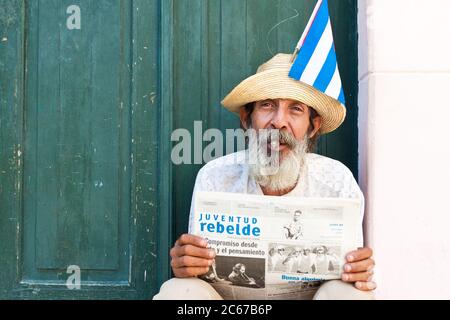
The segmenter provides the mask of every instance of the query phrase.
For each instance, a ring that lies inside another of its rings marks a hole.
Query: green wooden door
[[[0,298],[117,298],[150,298],[162,280],[168,277],[167,248],[167,226],[159,217],[167,206],[161,202],[159,181],[168,179],[160,172],[166,165],[159,148],[160,142],[161,115],[159,53],[159,20],[160,1],[128,0],[45,0],[37,1],[1,0],[0,89],[0,153],[0,231],[1,247]],[[81,282],[78,290],[76,279],[78,267]],[[66,283],[70,276],[75,276],[69,284],[70,291]]]
[[[200,165],[172,165],[170,136],[173,129],[185,128],[194,133],[194,121],[202,121],[203,130],[210,128],[238,128],[238,119],[220,106],[220,101],[236,84],[256,70],[257,66],[277,52],[292,52],[311,13],[316,0],[0,0],[0,298],[30,299],[86,298],[147,299],[157,292],[161,283],[170,276],[169,248],[179,234],[186,231],[193,184]],[[320,141],[320,152],[344,162],[357,175],[357,59],[356,0],[330,0],[336,47],[348,103],[348,117],[343,127]],[[70,266],[80,267],[81,287],[70,290],[65,283],[73,274]]]

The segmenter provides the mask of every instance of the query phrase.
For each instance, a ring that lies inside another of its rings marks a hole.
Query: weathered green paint
[[[237,117],[221,107],[220,102],[231,89],[241,81],[255,72],[258,66],[278,52],[291,53],[305,27],[316,2],[315,0],[229,0],[225,1],[215,0],[174,1],[174,128],[188,128],[192,134],[194,121],[203,120],[203,131],[212,128],[219,128],[223,131],[228,128],[239,128],[239,122]],[[323,137],[318,145],[318,152],[344,162],[357,177],[358,142],[357,137],[357,6],[355,0],[329,0],[331,18],[333,22],[336,48],[347,101],[347,118],[343,126],[333,133]],[[174,237],[186,232],[191,200],[191,194],[197,173],[201,165],[182,165],[174,167]]]
[[[20,124],[24,120],[22,111],[23,97],[24,33],[22,28],[24,13],[23,4],[19,1],[0,0],[0,43],[0,244],[0,263],[2,271],[0,275],[0,297],[9,297],[14,286],[19,281],[20,259],[19,252],[22,220],[21,211],[22,181],[22,132]]]
[[[162,197],[159,181],[168,179],[167,156],[159,149],[163,139],[159,135],[163,120],[162,113],[159,54],[161,2],[144,0],[16,1],[1,1],[0,7],[9,9],[1,18],[1,37],[9,40],[0,42],[1,144],[0,169],[1,175],[0,200],[1,255],[0,298],[62,299],[67,298],[129,298],[146,299],[151,297],[162,280],[168,277],[168,233],[158,231],[169,230],[168,220],[161,213],[169,207],[159,201]],[[71,3],[81,7],[81,30],[67,30],[66,25],[66,9]],[[81,290],[68,290],[65,285],[68,265],[78,265],[81,269]]]
[[[27,299],[149,299],[170,275],[169,249],[177,235],[186,231],[192,190],[199,165],[172,166],[170,135],[173,128],[188,128],[192,133],[194,121],[203,120],[203,129],[239,127],[238,119],[220,106],[221,99],[240,81],[254,72],[259,64],[272,56],[267,47],[274,52],[291,52],[311,13],[316,0],[35,0],[0,0],[0,242],[0,298]],[[343,128],[321,140],[319,151],[342,161],[357,175],[357,67],[356,0],[330,0],[337,49],[348,105],[348,117]],[[67,266],[72,264],[81,266],[82,290],[68,290],[65,285]],[[73,3],[81,7],[81,30],[68,30],[66,8]],[[296,14],[294,8],[300,15],[271,29],[281,21]]]
[[[98,2],[83,1],[79,3],[83,17],[81,30],[68,31],[64,23],[65,10],[71,3],[64,1],[30,1],[28,22],[32,31],[28,35],[28,72],[26,114],[24,189],[26,193],[24,200],[24,211],[26,215],[24,235],[25,267],[26,277],[34,280],[42,276],[32,271],[37,269],[64,270],[68,265],[75,264],[86,270],[116,270],[122,265],[122,273],[126,275],[126,261],[129,254],[126,241],[119,244],[119,228],[126,231],[130,213],[130,176],[129,143],[120,138],[127,135],[130,127],[128,109],[123,107],[123,101],[130,101],[130,89],[125,77],[129,57],[120,53],[122,47],[128,52],[130,34],[124,39],[120,39],[120,29],[127,25],[127,12],[118,8],[116,0],[98,8]]]

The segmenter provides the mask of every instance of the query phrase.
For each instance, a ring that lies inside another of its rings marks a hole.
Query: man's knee
[[[153,300],[222,300],[222,298],[214,289],[211,285],[204,281],[197,278],[172,278],[164,283],[161,287],[159,293],[153,297]]]
[[[316,300],[376,300],[373,292],[362,291],[355,288],[353,284],[347,283],[340,280],[326,281],[318,290],[313,299]]]

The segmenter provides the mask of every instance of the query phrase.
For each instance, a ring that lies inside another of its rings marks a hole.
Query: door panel
[[[28,82],[29,102],[25,111],[27,115],[26,131],[25,178],[24,185],[25,195],[24,210],[27,214],[25,250],[29,249],[30,255],[24,256],[34,262],[31,252],[36,252],[36,268],[41,269],[63,269],[76,262],[82,269],[113,270],[119,268],[119,254],[126,259],[129,253],[126,247],[128,234],[122,234],[123,241],[119,247],[119,216],[123,222],[122,229],[129,223],[130,208],[129,167],[130,142],[121,146],[119,137],[129,135],[130,123],[127,109],[121,108],[121,101],[130,101],[130,87],[122,76],[130,58],[120,54],[123,46],[125,52],[129,51],[129,36],[119,43],[120,29],[126,27],[120,17],[126,17],[128,8],[121,11],[117,1],[104,2],[102,8],[98,8],[98,2],[83,1],[79,3],[83,17],[83,25],[81,30],[68,31],[65,24],[58,24],[66,17],[60,14],[70,5],[61,0],[32,2],[30,17],[37,17],[36,21],[30,20],[33,32],[29,33],[30,53],[35,53],[36,61],[31,61],[27,76],[37,79],[36,83]],[[98,12],[95,18],[84,13]],[[59,25],[59,32],[54,32],[54,27]]]
[[[0,292],[0,297],[50,299],[73,298],[129,298],[148,299],[156,292],[160,283],[168,277],[168,219],[159,215],[164,209],[159,200],[158,180],[168,179],[165,158],[159,149],[161,120],[160,82],[158,53],[160,49],[159,22],[160,1],[142,0],[81,0],[77,1],[42,0],[38,1],[14,1],[11,11],[15,13],[15,25],[5,32],[11,39],[0,49],[2,60],[17,65],[17,72],[10,75],[11,67],[1,66],[2,93],[13,91],[14,95],[2,103],[1,119],[9,124],[1,128],[2,144],[10,139],[12,144],[2,147],[2,180],[0,214],[2,221],[7,217],[16,222],[15,229],[8,229],[5,238],[10,249],[1,259],[7,263],[9,276],[0,279],[0,287],[10,289]],[[81,289],[68,290],[66,280],[73,274],[69,266],[80,268]],[[73,13],[71,5],[79,7],[80,28],[69,28],[67,22]],[[12,79],[13,86],[4,87]]]
[[[72,3],[68,1],[29,1],[28,57],[26,119],[24,163],[24,281],[47,281],[67,277],[66,270],[69,265],[78,265],[87,278],[101,278],[101,271],[107,270],[114,271],[114,276],[108,275],[106,280],[127,282],[129,250],[130,189],[130,139],[122,139],[130,135],[129,108],[122,107],[132,98],[127,66],[131,63],[129,53],[131,38],[129,19],[131,9],[129,4],[123,5],[118,1],[78,1],[81,14],[81,30],[69,30],[65,22],[67,18],[66,10]],[[125,35],[121,38],[121,29]]]

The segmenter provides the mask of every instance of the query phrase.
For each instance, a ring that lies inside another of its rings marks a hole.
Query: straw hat
[[[321,134],[330,133],[339,127],[344,121],[346,114],[346,110],[345,106],[335,99],[325,94],[311,86],[302,82],[293,79],[288,76],[290,70],[292,66],[291,58],[292,54],[278,54],[259,67],[256,74],[244,80],[229,93],[222,102],[222,105],[230,111],[239,114],[240,108],[249,103],[269,99],[290,99],[299,101],[315,109],[322,118]]]

